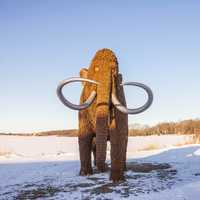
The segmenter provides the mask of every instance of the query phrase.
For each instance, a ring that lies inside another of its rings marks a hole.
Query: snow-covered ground
[[[130,137],[128,145],[128,156],[127,165],[128,171],[125,173],[126,181],[115,185],[109,181],[109,171],[105,173],[97,173],[94,168],[94,175],[83,177],[78,175],[80,166],[79,161],[77,138],[61,137],[52,136],[42,137],[4,136],[0,136],[0,200],[21,199],[96,199],[111,199],[158,200],[200,200],[200,145],[191,145],[179,146],[190,140],[189,136],[165,135],[165,136]],[[109,145],[108,148],[108,164],[110,163],[109,158]]]

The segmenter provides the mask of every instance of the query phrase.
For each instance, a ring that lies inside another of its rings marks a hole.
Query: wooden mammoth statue
[[[111,170],[110,179],[116,182],[124,179],[124,171],[126,168],[126,153],[128,137],[128,114],[137,114],[143,112],[152,104],[153,96],[151,89],[144,84],[133,82],[122,82],[122,76],[119,72],[117,59],[114,53],[108,49],[102,49],[97,52],[92,61],[88,69],[83,68],[80,72],[80,77],[76,78],[70,78],[61,82],[57,89],[57,95],[63,104],[68,107],[75,110],[79,110],[79,131],[78,135],[79,143],[80,160],[81,164],[80,175],[87,175],[92,174],[91,154],[94,149],[94,162],[97,168],[100,172],[104,172],[106,169],[105,159],[106,161],[106,154],[107,140],[110,140],[111,148]],[[148,101],[142,106],[135,109],[128,109],[126,106],[125,96],[124,94],[123,85],[131,85],[139,87],[145,90],[148,95]],[[83,82],[83,89],[80,101],[80,105],[75,105],[70,102],[63,96],[62,89],[64,85],[71,83],[72,82]],[[94,137],[96,142],[96,147],[94,144]]]

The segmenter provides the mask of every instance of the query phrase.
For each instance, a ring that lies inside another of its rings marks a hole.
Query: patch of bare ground
[[[167,163],[161,163],[163,164],[157,163],[159,164],[153,163],[141,163],[131,162],[127,164],[127,170],[130,170],[134,172],[147,173],[148,173],[154,170],[162,170],[171,168],[171,166]]]
[[[94,177],[88,177],[89,180],[93,180],[95,182],[94,185],[96,187],[86,189],[85,192],[90,193],[90,195],[95,196],[96,195],[110,193],[115,192],[121,195],[122,198],[128,197],[131,195],[136,196],[140,194],[141,193],[148,193],[152,191],[157,192],[164,190],[168,188],[171,188],[175,182],[176,174],[177,174],[177,170],[173,169],[171,165],[167,163],[144,163],[131,162],[127,163],[127,172],[125,176],[126,180],[126,181],[118,183],[107,182],[107,184],[102,178]],[[148,183],[151,182],[151,184]]]
[[[49,186],[40,186],[36,188],[28,189],[21,190],[15,198],[17,200],[34,199],[40,198],[53,197],[56,193],[61,192],[59,188],[48,185]]]
[[[111,187],[115,186],[112,184],[114,183],[106,183],[108,184],[101,185],[93,188],[92,190],[90,189],[85,190],[85,192],[91,192],[91,194],[99,195],[100,194],[112,193],[114,191]]]

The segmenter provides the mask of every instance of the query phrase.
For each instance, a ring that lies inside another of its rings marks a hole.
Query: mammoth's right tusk
[[[117,109],[123,113],[128,114],[138,114],[143,112],[148,109],[151,105],[153,101],[153,94],[151,89],[147,86],[141,83],[133,82],[124,82],[126,83],[122,83],[121,86],[125,85],[129,85],[139,87],[145,90],[148,96],[148,99],[146,103],[142,106],[138,108],[133,109],[129,109],[127,108],[123,105],[121,103],[117,98],[115,94],[112,93],[112,102]]]
[[[64,105],[74,110],[82,110],[87,108],[92,104],[95,99],[96,96],[96,92],[94,91],[92,91],[90,95],[86,101],[82,104],[81,105],[77,105],[73,104],[67,100],[64,96],[62,92],[63,87],[68,84],[72,82],[87,82],[92,83],[98,85],[96,84],[100,84],[99,83],[93,80],[88,79],[84,78],[77,77],[74,77],[61,81],[57,88],[57,95],[58,97]]]

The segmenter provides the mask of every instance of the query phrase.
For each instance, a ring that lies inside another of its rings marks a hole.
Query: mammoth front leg
[[[128,135],[128,115],[121,112],[115,109],[115,115],[116,125],[117,131],[118,131],[123,142],[122,146],[123,162],[123,169],[126,170],[126,155],[127,151]],[[126,106],[126,102],[123,87],[120,86],[121,82],[122,84],[122,77],[120,73],[117,78],[117,90],[115,91],[118,97],[118,98],[123,105]]]
[[[105,162],[106,158],[106,151],[107,145],[108,129],[107,118],[105,117],[97,117],[96,130],[96,163],[97,169],[101,172],[107,171],[106,170],[106,166]]]
[[[91,129],[88,117],[87,118],[87,113],[85,110],[79,112],[79,130],[78,137],[79,145],[80,163],[81,164],[80,175],[87,175],[92,174],[91,156],[92,148],[92,142],[94,135]]]
[[[115,182],[122,180],[124,180],[124,170],[126,170],[126,155],[128,136],[128,118],[127,114],[122,113],[115,108],[113,108],[112,116],[112,120],[110,130],[111,153],[111,174],[110,179],[114,181]],[[123,104],[124,105],[126,105],[126,103],[123,89],[120,85],[121,81],[122,83],[122,78],[120,74],[117,76],[119,77],[113,78],[113,93],[115,93],[118,98]]]
[[[125,153],[126,143],[124,135],[122,135],[116,126],[116,122],[115,119],[114,119],[111,124],[110,134],[111,152],[111,171],[110,178],[113,182],[117,182],[123,180],[124,180],[124,176],[125,160]]]
[[[91,156],[92,147],[92,143],[93,135],[90,133],[83,133],[85,134],[80,134],[78,140],[79,138],[79,146],[80,160],[81,164],[80,175],[88,175],[92,174]]]

